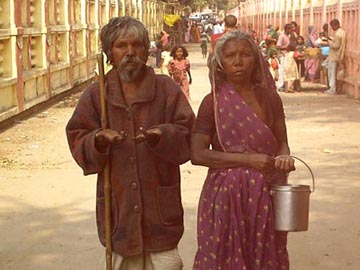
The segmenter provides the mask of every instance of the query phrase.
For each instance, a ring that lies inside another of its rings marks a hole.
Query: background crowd
[[[176,40],[181,40],[185,43],[199,43],[199,50],[205,59],[212,54],[215,40],[227,31],[237,29],[248,33],[261,50],[264,58],[268,64],[269,70],[276,84],[277,90],[292,93],[296,91],[301,91],[301,81],[324,84],[328,89],[323,93],[336,94],[336,88],[339,84],[344,73],[344,55],[346,43],[346,36],[345,31],[341,28],[339,20],[335,19],[328,23],[324,23],[322,29],[317,29],[312,25],[307,26],[308,32],[303,35],[300,34],[300,28],[295,20],[285,24],[283,29],[273,25],[267,25],[264,33],[261,33],[254,29],[252,24],[248,24],[246,28],[237,25],[237,18],[231,14],[222,19],[213,14],[202,16],[196,12],[189,15],[191,16],[181,18],[181,24],[183,37]],[[168,66],[169,62],[174,58],[170,56],[171,49],[175,46],[175,39],[165,31],[161,31],[157,37],[152,49],[152,54],[156,59],[154,66],[161,68],[161,73],[170,75]],[[190,74],[190,65],[189,56],[187,60],[187,71],[182,73],[187,73],[189,77],[183,76],[183,82],[180,86],[188,85]],[[232,16],[236,19],[235,23],[231,22],[227,27],[226,18]],[[334,33],[332,37],[329,32],[329,24]]]

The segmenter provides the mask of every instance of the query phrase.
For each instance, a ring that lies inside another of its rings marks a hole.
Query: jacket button
[[[136,190],[138,186],[139,185],[135,182],[132,182],[130,186],[132,190]]]
[[[137,213],[141,212],[140,211],[140,207],[137,205],[134,206],[134,211]]]

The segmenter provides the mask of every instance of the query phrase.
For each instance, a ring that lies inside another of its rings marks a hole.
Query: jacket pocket
[[[158,205],[158,210],[160,218],[162,223],[166,225],[173,225],[181,223],[183,220],[183,209],[181,201],[180,189],[180,185],[178,184],[171,186],[162,186],[158,187],[157,199]]]
[[[96,219],[99,235],[105,238],[105,197],[98,197],[96,201]],[[116,200],[114,196],[112,194],[111,199],[111,233],[112,235],[115,231],[118,225],[118,208]]]

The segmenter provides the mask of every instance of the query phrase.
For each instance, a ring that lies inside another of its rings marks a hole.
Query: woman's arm
[[[173,68],[173,64],[172,61],[169,61],[168,66],[167,64],[168,73],[169,71],[169,75],[172,79],[174,70]]]
[[[272,170],[274,167],[274,158],[270,156],[265,154],[251,153],[230,153],[214,150],[209,149],[210,144],[211,140],[210,136],[205,134],[199,133],[193,133],[191,140],[191,160],[192,164],[196,165],[200,165],[213,168],[223,168],[246,167],[251,167],[263,172]]]
[[[190,71],[191,70],[187,70],[187,72],[189,76],[189,84],[192,84],[192,77]]]
[[[189,78],[189,84],[192,84],[192,78],[190,70],[190,64],[189,60],[186,60],[186,70],[188,74]]]
[[[294,164],[294,160],[290,155],[290,149],[288,144],[286,126],[284,117],[280,119],[276,119],[275,122],[274,131],[275,135],[278,145],[278,150],[276,154],[275,163],[275,168],[278,169],[288,172],[295,170]]]

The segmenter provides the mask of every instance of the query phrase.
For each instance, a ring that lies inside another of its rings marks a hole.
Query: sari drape
[[[248,167],[239,167],[227,169],[218,169],[210,168],[202,191],[198,212],[198,250],[195,258],[194,269],[199,270],[285,270],[289,269],[288,255],[286,247],[287,237],[286,233],[275,232],[273,217],[273,212],[269,190],[270,181],[274,180],[274,175],[265,175],[255,169]],[[276,140],[271,130],[252,110],[230,84],[224,84],[214,92],[214,105],[217,134],[224,152],[255,153],[264,153],[274,156],[277,150]]]

